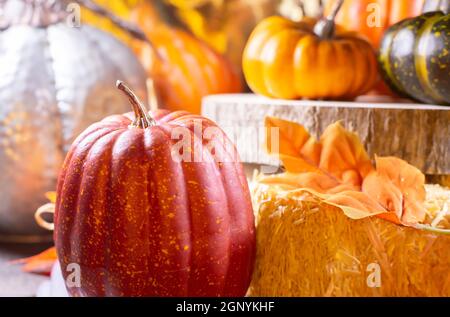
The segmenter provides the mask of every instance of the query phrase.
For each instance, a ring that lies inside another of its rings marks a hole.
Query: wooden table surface
[[[13,260],[34,255],[46,249],[52,245],[50,244],[24,244],[0,243],[0,297],[26,297],[35,296],[37,289],[41,283],[47,279],[47,277],[33,274],[25,273],[21,271],[20,265],[11,265],[9,262]]]

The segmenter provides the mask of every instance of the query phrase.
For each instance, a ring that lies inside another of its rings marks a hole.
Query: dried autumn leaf
[[[424,185],[425,181],[425,177],[419,170],[400,159],[393,157],[376,157],[376,170],[367,176],[364,180],[362,190],[369,195],[376,198],[381,205],[390,212],[391,220],[398,223],[419,223],[423,221],[425,217],[425,210],[424,205],[426,193]]]
[[[349,218],[356,219],[361,219],[370,216],[386,214],[386,210],[375,200],[366,194],[362,192],[358,191],[342,191],[324,198],[324,203],[340,208]]]
[[[321,170],[324,170],[346,183],[350,183],[354,185],[361,185],[362,179],[372,171],[373,167],[369,157],[362,143],[357,135],[344,129],[341,124],[339,122],[329,125],[320,138],[320,142],[322,146],[322,150],[320,156],[320,162],[319,166]]]
[[[357,135],[344,129],[340,123],[336,123],[329,126],[325,131],[318,142],[309,134],[303,126],[296,123],[272,117],[266,117],[265,124],[267,133],[266,146],[268,153],[274,155],[278,155],[283,164],[288,172],[294,173],[313,172],[324,173],[346,183],[350,183],[356,186],[361,185],[363,179],[373,168],[370,159]],[[279,139],[273,136],[274,128],[278,128]]]
[[[424,176],[419,170],[400,159],[393,157],[376,157],[377,169],[373,168],[369,157],[357,135],[346,130],[338,123],[332,124],[326,129],[318,142],[311,137],[304,127],[298,124],[276,118],[270,117],[265,120],[267,131],[267,149],[270,154],[278,155],[288,171],[284,174],[268,176],[258,178],[261,183],[268,184],[291,193],[308,192],[325,203],[340,208],[349,218],[358,219],[375,215],[398,224],[411,225],[422,222],[425,217],[424,203],[425,199]],[[276,141],[273,128],[279,128],[279,145],[274,147],[272,142]]]
[[[45,197],[52,203],[56,203],[56,192],[54,191],[49,192],[45,193]]]
[[[292,190],[301,188],[308,189],[320,194],[340,192],[347,190],[356,190],[360,189],[350,184],[344,184],[339,182],[335,179],[325,174],[311,172],[301,173],[292,173],[288,172],[283,174],[279,174],[264,178],[261,182],[268,184],[278,185],[282,190]]]
[[[320,156],[321,146],[306,130],[303,126],[292,122],[273,117],[268,117],[265,119],[266,135],[266,148],[269,154],[278,155],[287,171],[294,173],[311,172],[313,171],[318,172],[318,168]]]
[[[24,272],[37,274],[50,275],[51,271],[53,265],[57,259],[56,248],[52,247],[34,256],[22,259],[16,260],[9,263],[14,264],[23,264],[22,269]]]
[[[402,214],[402,195],[400,191],[390,180],[385,177],[380,176],[377,172],[373,172],[367,176],[364,180],[363,185],[363,191],[367,193],[371,197],[375,197],[379,203],[379,204],[386,210],[391,212],[381,216],[380,217],[393,222],[399,224]]]

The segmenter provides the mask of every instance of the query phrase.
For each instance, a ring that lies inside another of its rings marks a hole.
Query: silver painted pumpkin
[[[28,237],[45,233],[35,224],[33,214],[37,207],[46,202],[45,192],[54,190],[58,172],[67,149],[77,135],[90,124],[110,114],[127,112],[129,108],[127,100],[114,88],[116,80],[121,79],[137,89],[137,93],[146,100],[145,72],[129,48],[107,33],[86,25],[75,27],[67,22],[66,1],[32,0],[0,0],[0,188],[0,236]]]

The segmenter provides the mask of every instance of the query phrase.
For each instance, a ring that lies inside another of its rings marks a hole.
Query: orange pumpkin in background
[[[153,45],[151,46],[143,42],[135,43],[135,50],[152,78],[162,106],[172,111],[183,110],[198,114],[201,110],[201,101],[203,97],[211,94],[234,93],[242,91],[242,86],[240,77],[227,59],[205,43],[180,28],[168,25],[163,21],[154,5],[144,1],[132,12],[131,20],[141,27]]]
[[[262,21],[254,30],[246,46],[243,57],[243,68],[245,77],[250,88],[256,93],[273,98],[292,99],[304,98],[315,99],[352,99],[369,91],[377,82],[379,78],[375,52],[369,42],[359,37],[356,33],[344,31],[335,25],[334,18],[344,0],[340,0],[335,6],[333,12],[329,17],[316,21],[310,18],[297,23],[282,17],[276,16],[270,17]]]
[[[423,9],[425,0],[345,0],[343,5],[336,18],[336,23],[350,30],[359,32],[366,36],[376,48],[378,48],[382,37],[386,29],[392,25],[404,19],[419,15]],[[325,15],[328,15],[332,10],[333,6],[337,0],[328,0],[325,7]]]

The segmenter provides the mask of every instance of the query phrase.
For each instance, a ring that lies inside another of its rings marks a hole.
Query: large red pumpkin
[[[70,279],[73,275],[71,263],[79,264],[81,287],[67,287],[71,296],[245,296],[249,284],[254,261],[255,243],[254,220],[248,186],[234,147],[225,146],[229,141],[219,129],[221,135],[213,148],[202,145],[199,133],[210,127],[216,127],[212,121],[186,112],[154,112],[147,115],[135,96],[121,83],[120,88],[130,96],[135,114],[111,116],[91,126],[76,139],[67,156],[58,181],[55,223],[55,239],[58,256],[64,277]],[[203,155],[203,159],[192,162],[175,160],[173,154],[176,142],[170,135],[176,135],[187,130],[189,141],[194,141],[190,154]],[[202,127],[200,131],[195,128],[199,123]]]

